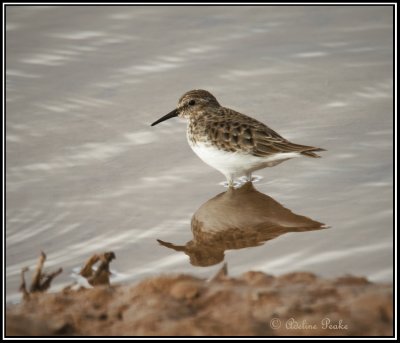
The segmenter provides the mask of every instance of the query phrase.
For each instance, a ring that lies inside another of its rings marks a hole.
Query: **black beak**
[[[179,110],[175,109],[174,110],[167,114],[151,124],[151,126],[153,126],[159,123],[174,117],[177,117],[179,112],[177,111]]]

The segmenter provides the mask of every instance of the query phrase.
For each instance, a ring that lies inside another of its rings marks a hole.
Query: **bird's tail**
[[[303,155],[314,158],[319,158],[322,157],[314,152],[325,151],[327,150],[321,148],[309,147],[305,146],[303,147],[307,149],[301,151],[300,153]]]
[[[302,145],[289,142],[288,141],[285,145],[285,148],[287,148],[287,150],[299,152],[301,154],[310,157],[316,158],[320,158],[320,156],[314,152],[325,151],[327,151],[325,149],[309,146]]]

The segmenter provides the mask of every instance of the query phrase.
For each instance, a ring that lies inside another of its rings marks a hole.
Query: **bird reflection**
[[[237,249],[258,246],[285,233],[318,230],[326,228],[323,224],[304,216],[298,215],[286,208],[269,196],[256,190],[251,182],[248,182],[238,189],[229,188],[226,192],[221,193],[204,203],[193,215],[191,225],[193,239],[184,245],[177,245],[157,239],[161,245],[176,251],[182,251],[190,257],[191,264],[197,266],[210,266],[223,261],[225,250]]]

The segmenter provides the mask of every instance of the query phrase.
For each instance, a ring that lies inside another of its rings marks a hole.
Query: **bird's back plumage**
[[[220,107],[198,116],[195,122],[189,123],[189,130],[190,136],[194,139],[202,139],[225,151],[230,152],[238,151],[260,157],[268,157],[272,155],[280,153],[297,152],[303,155],[311,157],[319,157],[315,152],[324,150],[324,149],[292,143],[264,124],[253,118],[225,107]]]

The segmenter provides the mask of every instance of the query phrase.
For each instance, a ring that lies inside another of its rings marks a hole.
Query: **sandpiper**
[[[271,167],[289,159],[300,156],[304,156],[316,158],[321,157],[314,152],[324,151],[324,149],[292,143],[264,124],[246,115],[220,105],[216,98],[210,92],[203,90],[191,90],[183,95],[178,102],[177,108],[151,124],[153,126],[161,122],[174,117],[180,117],[188,120],[187,139],[190,146],[197,155],[207,164],[221,172],[227,179],[229,187],[233,187],[235,177],[245,176],[248,182],[252,180],[252,172],[267,167]]]

